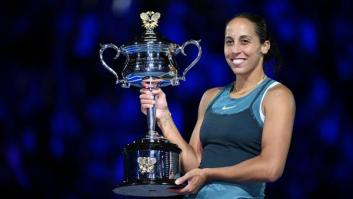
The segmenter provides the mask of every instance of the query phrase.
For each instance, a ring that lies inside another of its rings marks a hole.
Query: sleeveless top
[[[233,83],[225,87],[212,101],[207,107],[202,125],[200,131],[200,138],[203,148],[203,153],[200,168],[210,168],[230,166],[237,164],[243,161],[254,157],[260,154],[261,150],[261,142],[264,117],[261,110],[262,101],[268,89],[279,83],[269,78],[266,78],[255,88],[251,92],[244,96],[239,98],[231,98],[230,93],[233,88]],[[229,198],[229,193],[235,194],[237,193],[243,198],[264,198],[265,182],[259,182],[234,183],[226,182],[211,182],[203,187],[195,198],[207,198],[214,193],[217,198]],[[217,190],[223,190],[218,192],[209,187],[216,187]],[[201,197],[203,195],[208,197]],[[237,198],[235,196],[231,198]]]

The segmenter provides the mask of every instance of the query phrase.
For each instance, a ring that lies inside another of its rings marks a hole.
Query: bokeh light
[[[201,40],[203,54],[199,63],[191,69],[180,86],[165,88],[170,108],[176,124],[185,139],[189,139],[196,121],[198,104],[204,91],[212,87],[224,86],[235,79],[223,58],[224,26],[231,17],[241,12],[254,12],[265,16],[282,54],[283,68],[276,74],[268,63],[267,74],[291,88],[296,99],[297,111],[292,142],[285,171],[281,179],[267,185],[266,195],[270,198],[309,199],[316,198],[349,198],[353,185],[353,94],[353,27],[352,0],[312,2],[303,0],[290,1],[286,0],[226,0],[210,1],[182,0],[178,1],[166,0],[103,0],[38,1],[28,0],[19,5],[14,2],[6,1],[1,9],[1,24],[0,39],[1,43],[0,102],[0,135],[1,139],[0,184],[2,195],[11,198],[58,198],[67,199],[90,198],[128,198],[114,194],[112,190],[123,178],[123,160],[122,151],[125,145],[144,135],[147,129],[146,118],[140,111],[137,88],[125,89],[115,85],[115,78],[100,64],[98,52],[102,43],[111,43],[120,46],[133,40],[141,31],[139,12],[150,10],[159,11],[161,15],[158,31],[168,40],[181,44],[190,39]],[[188,56],[177,55],[179,67],[185,68],[197,54],[194,48],[189,46],[186,50]],[[106,59],[120,71],[124,58],[114,61],[108,51]]]

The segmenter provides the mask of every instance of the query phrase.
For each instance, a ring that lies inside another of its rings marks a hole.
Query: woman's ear
[[[269,40],[266,40],[261,46],[261,53],[263,54],[267,54],[271,46],[271,45]]]

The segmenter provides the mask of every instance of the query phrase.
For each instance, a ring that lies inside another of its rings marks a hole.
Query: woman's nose
[[[235,44],[231,47],[232,54],[233,53],[237,53],[241,52],[241,49],[239,45]]]

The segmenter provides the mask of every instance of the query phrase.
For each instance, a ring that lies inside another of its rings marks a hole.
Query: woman
[[[206,91],[203,96],[199,105],[198,118],[189,143],[184,140],[176,128],[168,108],[166,97],[161,89],[156,89],[151,92],[147,88],[141,89],[140,99],[142,112],[146,114],[146,109],[152,107],[155,103],[157,111],[156,115],[158,125],[167,139],[181,147],[181,162],[185,175],[176,180],[176,184],[188,183],[183,189],[173,191],[186,195],[191,198],[264,198],[265,183],[275,181],[282,175],[284,168],[290,144],[295,112],[295,103],[294,98],[290,90],[282,84],[271,79],[265,75],[263,65],[264,61],[271,53],[271,42],[268,35],[266,24],[262,18],[249,14],[242,14],[235,17],[226,24],[225,35],[224,52],[226,61],[237,78],[233,83],[222,88],[213,88]],[[157,97],[153,100],[152,92]]]

